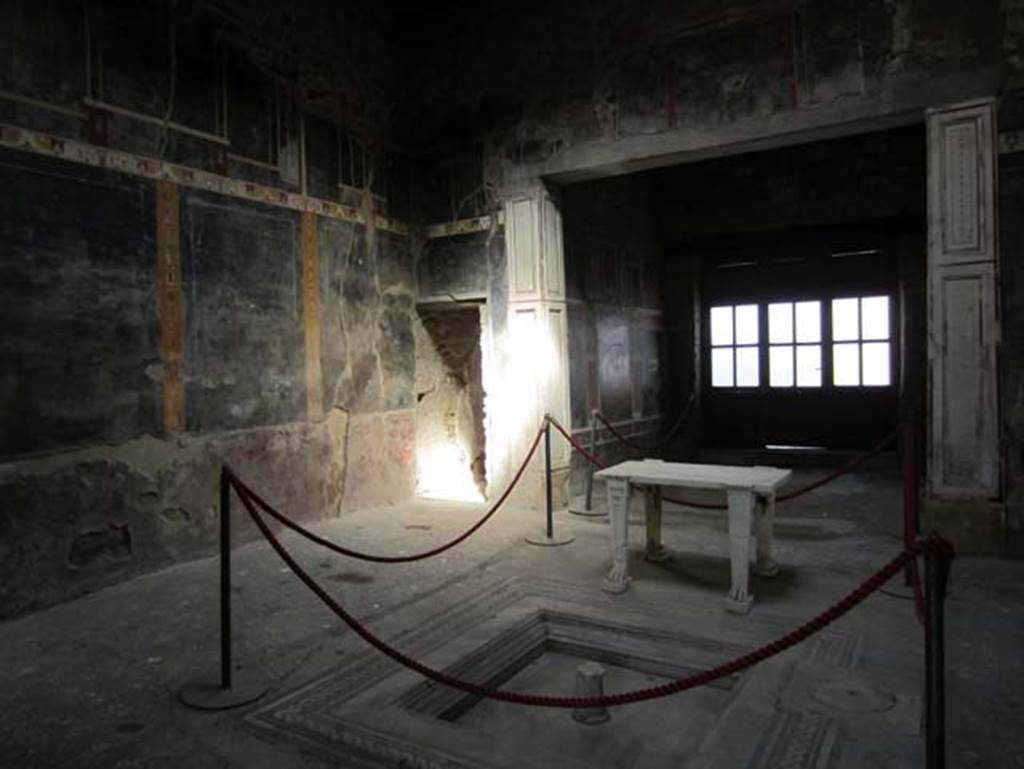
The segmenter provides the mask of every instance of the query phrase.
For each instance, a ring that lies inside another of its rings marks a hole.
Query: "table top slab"
[[[626,461],[595,472],[597,478],[621,478],[639,484],[725,490],[749,490],[762,493],[772,493],[793,474],[791,470],[765,466],[740,466],[669,462],[652,459]]]

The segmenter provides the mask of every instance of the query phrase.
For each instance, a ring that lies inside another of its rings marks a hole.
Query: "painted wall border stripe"
[[[185,428],[184,359],[184,305],[181,275],[180,234],[180,202],[178,184],[161,178],[156,184],[157,288],[157,307],[160,335],[160,352],[163,365],[162,396],[163,427],[167,434],[180,434]]]
[[[429,240],[487,231],[492,228],[492,215],[476,217],[433,224],[426,227],[426,236]],[[497,216],[497,225],[500,226],[504,224],[503,212],[499,212]]]
[[[323,392],[321,362],[321,315],[319,278],[318,216],[314,213],[306,211],[302,213],[301,244],[303,264],[305,355],[305,364],[307,395],[307,414],[310,420],[320,420],[323,416]]]
[[[330,201],[299,194],[137,155],[5,124],[0,124],[0,146],[155,180],[172,182],[180,186],[205,190],[219,194],[365,225],[366,219],[360,209]],[[376,228],[402,235],[408,234],[408,225],[391,217],[376,215],[375,220]]]

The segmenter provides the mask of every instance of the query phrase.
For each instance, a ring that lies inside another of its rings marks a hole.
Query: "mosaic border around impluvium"
[[[465,764],[466,759],[422,744],[414,743],[354,721],[330,716],[330,711],[340,703],[366,691],[401,670],[400,666],[371,649],[364,649],[317,679],[281,696],[245,718],[248,726],[265,736],[290,743],[298,741],[325,757],[337,759],[342,753],[352,766],[377,767],[383,762],[421,769],[484,769],[477,757]],[[485,578],[466,579],[453,586],[449,581],[452,608],[442,609],[411,630],[398,633],[402,647],[420,659],[513,604],[529,598],[557,600],[600,610],[608,608],[608,597],[599,590],[550,579],[513,577],[496,580]],[[808,657],[814,661],[851,669],[859,663],[859,650],[862,645],[860,635],[829,628],[816,639]],[[709,607],[687,606],[678,602],[646,602],[630,605],[630,610],[685,610],[711,614]],[[766,626],[785,628],[793,619],[770,614],[759,617],[759,625],[738,624],[762,637]],[[405,603],[405,607],[431,598],[429,594]],[[358,639],[348,638],[347,644],[359,644]],[[744,644],[729,643],[739,649],[747,648]],[[756,638],[745,639],[753,647]]]

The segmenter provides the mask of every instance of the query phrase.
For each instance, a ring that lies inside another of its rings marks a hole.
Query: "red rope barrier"
[[[804,487],[777,497],[776,502],[783,502],[797,498],[851,472],[882,452],[889,443],[905,430],[902,425],[886,436],[867,453],[853,460],[829,475]],[[924,599],[917,559],[911,559],[907,564],[910,573],[915,612],[922,624],[924,620]],[[549,420],[574,448],[593,464],[600,468],[607,466],[578,442],[557,420],[549,416]],[[702,502],[664,495],[662,500],[698,509],[721,510],[727,509],[727,505],[722,503]],[[600,412],[595,410],[595,414],[623,444],[635,446],[624,439]],[[906,495],[913,492],[909,490],[908,480],[904,477],[904,495],[906,508]],[[905,525],[905,543],[910,544],[910,529]]]
[[[555,427],[570,443],[575,449],[583,455],[586,459],[599,468],[605,468],[607,465],[590,452],[577,441],[555,418],[548,416],[548,419]],[[726,509],[726,505],[711,503],[701,503],[682,500],[667,497],[663,497],[665,500],[700,508],[711,509]]]
[[[898,427],[882,439],[873,449],[848,463],[831,474],[801,489],[777,497],[778,502],[790,500],[816,489],[830,482],[851,472],[882,452],[890,442],[898,436],[903,428]]]
[[[548,415],[546,418],[566,439],[569,443],[589,461],[597,467],[602,469],[608,466],[588,450],[565,429],[555,418]]]
[[[686,421],[695,401],[695,395],[691,394],[687,402],[676,421],[660,443],[659,450],[664,450],[668,448],[676,432]],[[654,447],[644,447],[620,433],[601,411],[594,409],[593,413],[609,430],[620,442],[637,450],[644,451],[650,451]]]
[[[951,548],[945,541],[935,538],[913,543],[854,590],[834,605],[784,636],[749,653],[717,666],[659,686],[597,697],[571,697],[534,695],[498,690],[460,679],[432,668],[410,657],[383,641],[350,614],[305,571],[274,535],[244,489],[239,486],[233,475],[228,475],[251,517],[275,551],[309,589],[362,639],[399,664],[437,682],[473,695],[511,703],[554,708],[592,708],[624,705],[663,697],[709,683],[719,678],[742,671],[797,644],[853,609],[902,569],[907,562],[928,549],[944,549],[951,554]]]
[[[902,427],[898,427],[868,452],[853,460],[827,476],[797,490],[780,495],[776,498],[777,502],[789,501],[810,492],[851,472],[882,452],[889,443],[901,433]],[[581,445],[557,420],[549,416],[548,419],[571,444],[578,451],[595,466],[603,468],[608,466]],[[727,504],[700,502],[675,497],[663,496],[664,501],[700,509],[727,510]],[[626,445],[634,445],[624,440],[599,412],[595,412],[604,424]]]
[[[244,492],[253,502],[281,524],[309,540],[338,554],[360,560],[379,563],[406,563],[425,559],[442,553],[461,543],[478,530],[497,512],[520,480],[536,450],[543,435],[543,428],[537,434],[529,450],[515,475],[505,490],[488,512],[475,524],[459,536],[447,543],[421,553],[404,556],[383,556],[364,553],[343,547],[320,536],[298,524],[272,507],[245,484],[230,469],[225,467],[225,471],[238,490]]]
[[[692,409],[695,403],[696,393],[691,393],[686,405],[681,412],[673,426],[668,432],[661,443],[663,449],[667,449],[670,445],[676,433],[687,420]]]
[[[600,411],[594,411],[595,415],[622,444],[635,449],[643,451],[644,447],[631,440],[622,435],[606,417]]]

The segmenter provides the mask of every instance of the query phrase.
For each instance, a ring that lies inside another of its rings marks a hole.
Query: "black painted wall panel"
[[[570,396],[571,423],[575,426],[588,425],[590,418],[590,410],[596,402],[596,393],[587,391],[593,388],[596,377],[591,375],[590,369],[596,366],[596,350],[595,325],[592,320],[593,309],[590,305],[580,302],[567,303],[567,318],[570,331],[568,338]]]
[[[411,296],[416,294],[415,266],[414,257],[407,236],[380,230],[376,230],[376,240],[379,251],[379,275],[380,291],[384,293],[405,293]]]
[[[168,117],[173,122],[213,134],[219,133],[221,118],[221,55],[215,30],[197,14],[173,14],[165,3],[140,3],[129,0],[105,0],[89,3],[93,79],[92,94],[110,104],[156,118]]]
[[[489,233],[483,232],[426,241],[417,266],[420,296],[425,297],[438,297],[450,294],[461,296],[486,296],[489,272],[487,253]]]
[[[82,10],[77,3],[71,3],[66,0],[6,0],[0,8],[0,89],[20,95],[70,106],[76,106],[85,82],[85,39],[82,33]]]
[[[231,50],[227,55],[226,77],[227,103],[227,134],[232,154],[265,163],[277,163],[277,143],[275,113],[275,84],[266,74],[252,66],[241,53]]]
[[[1017,547],[1024,543],[1024,364],[1024,269],[1024,152],[1000,156],[999,246],[1000,250],[1000,299],[1002,343],[1000,349],[1000,382],[1004,456],[1004,486],[1006,490],[1008,531]]]
[[[573,428],[589,425],[591,409],[597,408],[610,420],[621,422],[669,414],[676,408],[665,401],[669,393],[665,360],[663,306],[679,302],[661,282],[663,260],[657,225],[648,197],[648,177],[636,175],[568,186],[562,190],[567,298],[569,302],[570,396]]]
[[[334,124],[326,120],[307,114],[303,118],[305,122],[305,140],[307,164],[307,190],[309,195],[329,200],[337,200],[339,196],[338,182],[339,160],[338,129]]]
[[[5,279],[0,283],[0,306],[4,307],[0,359],[0,455],[9,456],[69,446],[119,441],[160,430],[159,383],[147,375],[147,368],[159,363],[155,292],[154,201],[152,182],[7,150],[0,150],[0,268]]]
[[[633,368],[633,377],[637,384],[635,389],[640,414],[645,417],[657,416],[665,405],[668,413],[673,415],[682,405],[664,403],[664,387],[665,377],[663,372],[664,334],[659,324],[653,325],[641,321],[633,324],[631,345]]]
[[[186,422],[188,431],[200,432],[283,423],[306,419],[306,399],[303,312],[301,286],[302,271],[298,213],[196,192],[184,192],[181,206],[182,264],[186,309]]]
[[[486,257],[489,267],[488,290],[488,301],[490,305],[491,329],[492,337],[498,340],[506,331],[508,307],[508,289],[506,244],[504,230],[499,230],[491,240],[488,248]]]
[[[321,311],[321,363],[326,407],[340,406],[357,414],[409,408],[413,405],[412,391],[415,366],[415,351],[412,322],[414,310],[414,272],[407,238],[379,231],[375,233],[375,248],[369,248],[365,226],[322,218],[319,230],[319,256]]]

